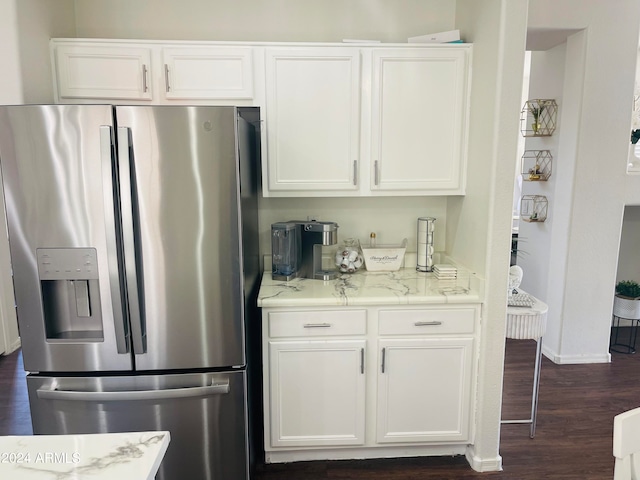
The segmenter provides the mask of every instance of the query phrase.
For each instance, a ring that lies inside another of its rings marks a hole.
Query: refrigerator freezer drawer
[[[34,434],[78,434],[165,430],[170,431],[172,439],[157,476],[157,480],[172,480],[186,478],[207,480],[248,479],[248,474],[245,391],[245,371],[196,374],[92,377],[49,377],[29,375],[27,379]]]

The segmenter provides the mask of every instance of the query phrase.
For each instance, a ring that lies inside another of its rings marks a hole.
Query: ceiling
[[[548,50],[567,41],[567,37],[582,30],[583,29],[557,29],[535,28],[528,28],[527,32],[526,49],[530,51],[541,51]]]

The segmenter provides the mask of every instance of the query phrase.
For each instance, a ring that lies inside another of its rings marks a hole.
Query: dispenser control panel
[[[95,248],[40,248],[36,250],[38,265],[38,271],[40,280],[87,280],[98,279],[98,275],[97,252]]]

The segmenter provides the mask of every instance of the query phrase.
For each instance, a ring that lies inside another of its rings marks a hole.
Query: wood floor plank
[[[24,369],[20,352],[16,352],[6,356],[0,356],[0,435],[32,435],[33,433],[31,422],[27,390],[26,385]]]

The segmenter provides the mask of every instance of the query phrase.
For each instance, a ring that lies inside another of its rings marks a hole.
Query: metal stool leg
[[[532,398],[531,415],[531,421],[530,438],[534,438],[536,425],[538,402],[540,375],[542,355],[541,356],[542,344],[542,338],[538,338],[537,341],[535,366],[534,373],[534,378]]]
[[[501,424],[530,424],[530,438],[534,438],[536,425],[538,404],[539,388],[541,366],[542,354],[542,337],[536,339],[536,353],[534,371],[533,388],[531,406],[531,415],[529,419],[515,420],[502,420]]]

